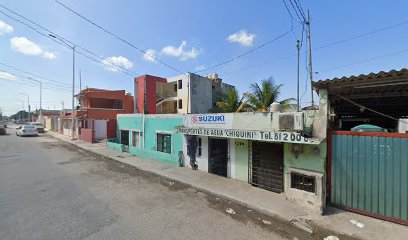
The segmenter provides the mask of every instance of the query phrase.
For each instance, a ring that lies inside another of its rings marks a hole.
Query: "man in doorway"
[[[196,162],[196,158],[197,142],[197,136],[188,135],[186,136],[187,140],[187,155],[189,156],[190,160],[190,165],[193,170],[197,170],[198,168],[198,166]]]

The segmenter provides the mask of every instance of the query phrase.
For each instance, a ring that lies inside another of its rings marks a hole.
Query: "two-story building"
[[[117,114],[124,114],[133,113],[134,101],[132,96],[124,90],[108,90],[92,88],[86,88],[76,95],[77,98],[81,106],[76,110],[75,114],[77,125],[79,138],[85,141],[92,142],[109,138],[113,138],[116,137],[116,118]]]

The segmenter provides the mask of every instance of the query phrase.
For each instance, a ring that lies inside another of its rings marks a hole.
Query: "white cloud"
[[[109,71],[116,72],[120,69],[119,66],[126,69],[131,69],[134,65],[131,61],[126,58],[122,56],[111,56],[113,57],[108,57],[102,60],[102,62],[105,66],[105,69]]]
[[[179,47],[172,46],[170,45],[165,47],[161,50],[161,54],[165,55],[179,58],[181,60],[195,59],[196,58],[201,54],[202,50],[198,50],[195,48],[194,47],[187,51],[185,49],[187,45],[187,43],[186,41],[182,41]]]
[[[202,65],[198,66],[196,66],[195,69],[197,71],[201,71],[207,68],[206,66]]]
[[[149,49],[145,52],[147,53],[143,55],[143,59],[146,61],[153,62],[157,61],[155,60],[156,56],[156,50],[152,49]]]
[[[11,48],[21,53],[28,55],[39,55],[42,53],[42,49],[36,44],[24,37],[14,37],[10,39]]]
[[[227,39],[229,42],[233,42],[238,43],[243,46],[251,46],[256,36],[256,35],[252,33],[250,34],[245,30],[241,30],[237,32],[228,36]]]
[[[11,80],[15,81],[13,80],[17,80],[17,77],[14,75],[7,72],[1,72],[0,70],[0,78],[2,79]]]
[[[6,23],[1,20],[0,21],[0,35],[7,34],[5,33],[10,33],[14,31],[14,28],[10,25]]]
[[[44,58],[52,60],[57,58],[56,53],[53,53],[43,50],[40,46],[24,37],[14,37],[10,39],[10,44],[12,49],[23,54],[37,56],[41,56]]]
[[[45,58],[52,60],[57,58],[57,55],[54,53],[46,51],[44,51],[42,56]]]

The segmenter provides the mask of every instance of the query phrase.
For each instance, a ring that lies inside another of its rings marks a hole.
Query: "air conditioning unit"
[[[301,112],[292,112],[288,113],[280,113],[279,116],[279,130],[298,131],[303,131],[304,124],[303,119],[303,113]]]

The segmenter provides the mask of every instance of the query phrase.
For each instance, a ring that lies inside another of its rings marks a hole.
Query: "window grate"
[[[293,188],[309,192],[315,193],[315,181],[316,183],[315,177],[297,173],[293,172],[291,174],[291,188]]]

